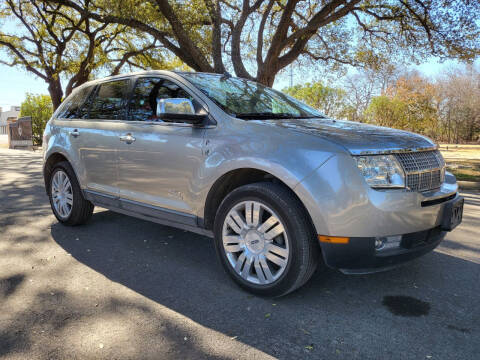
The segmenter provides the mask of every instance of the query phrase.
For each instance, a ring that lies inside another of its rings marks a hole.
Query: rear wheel
[[[296,289],[305,283],[312,275],[317,265],[319,248],[315,240],[315,234],[302,205],[290,190],[283,186],[271,183],[256,183],[237,188],[225,198],[219,207],[215,221],[214,229],[217,252],[224,267],[234,280],[241,286],[249,291],[259,295],[272,296],[279,296],[284,295]]]
[[[84,224],[91,217],[94,208],[93,204],[84,198],[77,179],[71,166],[68,162],[64,161],[55,165],[51,174],[49,184],[49,197],[52,210],[57,219],[61,222],[67,225],[77,225]]]

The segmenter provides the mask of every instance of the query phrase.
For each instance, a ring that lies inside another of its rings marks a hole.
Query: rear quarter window
[[[88,87],[85,87],[78,90],[71,94],[64,102],[61,106],[57,115],[56,116],[57,118],[72,119],[79,117],[79,111],[85,102],[92,89],[92,85]]]

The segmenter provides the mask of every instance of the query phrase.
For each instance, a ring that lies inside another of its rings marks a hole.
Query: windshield
[[[218,74],[196,73],[182,73],[182,75],[219,106],[226,112],[231,115],[236,117],[245,119],[278,118],[316,118],[325,116],[316,110],[287,95],[252,81]]]

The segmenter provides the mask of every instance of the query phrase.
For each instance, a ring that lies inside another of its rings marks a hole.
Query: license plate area
[[[447,231],[452,231],[456,227],[462,222],[463,215],[464,199],[463,197],[460,197],[456,200],[446,204],[444,211],[442,222],[442,230]]]

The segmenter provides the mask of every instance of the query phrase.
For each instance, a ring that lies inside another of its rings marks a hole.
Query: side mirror
[[[194,124],[201,124],[207,118],[207,114],[196,114],[193,104],[191,100],[186,98],[169,98],[165,99],[157,99],[157,117],[163,121],[174,122],[182,122]]]

